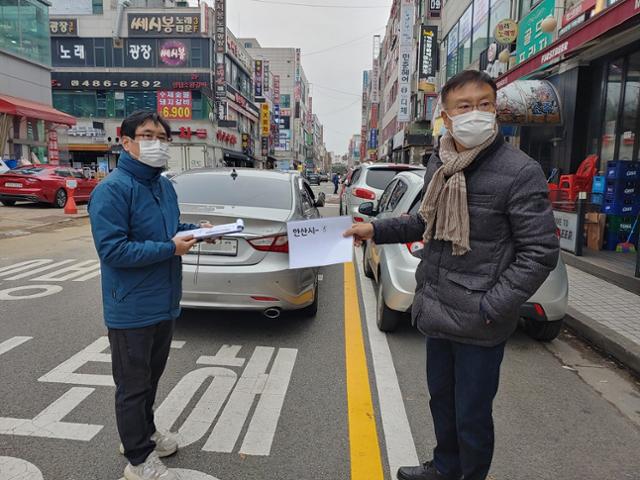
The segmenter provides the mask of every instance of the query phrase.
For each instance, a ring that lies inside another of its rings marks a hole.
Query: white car
[[[365,244],[364,267],[365,275],[375,279],[378,285],[377,316],[377,324],[380,330],[388,332],[395,330],[404,313],[410,312],[416,287],[415,272],[418,266],[424,245],[421,241],[406,244],[395,244],[377,245],[370,241]],[[520,309],[520,315],[526,332],[536,340],[549,341],[557,337],[562,328],[568,305],[568,278],[565,265],[560,255],[557,265],[540,288]],[[362,214],[380,219],[390,218],[408,214],[417,214],[421,204],[421,197],[424,181],[424,170],[398,174],[381,196],[377,206],[371,202],[362,204],[359,208]]]

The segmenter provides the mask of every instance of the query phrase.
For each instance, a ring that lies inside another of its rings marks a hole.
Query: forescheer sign
[[[562,55],[573,51],[593,39],[616,27],[640,13],[640,0],[624,0],[613,5],[573,30],[566,38],[555,42],[537,55],[532,57],[501,77],[496,81],[497,87],[501,88],[516,80],[526,76],[557,59]]]

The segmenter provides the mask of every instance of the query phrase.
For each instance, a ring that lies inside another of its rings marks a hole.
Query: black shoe
[[[454,480],[439,473],[431,460],[419,466],[413,467],[400,467],[397,473],[397,480]]]

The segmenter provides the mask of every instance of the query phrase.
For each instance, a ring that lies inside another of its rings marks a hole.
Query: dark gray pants
[[[117,426],[125,451],[125,456],[133,466],[140,465],[155,448],[155,444],[150,438],[156,431],[153,410],[158,384],[165,368],[169,353],[175,322],[171,319],[148,327],[131,329],[109,329],[108,333],[111,349],[113,377],[116,385],[115,401]]]

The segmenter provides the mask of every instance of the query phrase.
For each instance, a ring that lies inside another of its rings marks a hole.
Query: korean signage
[[[51,36],[78,36],[78,23],[77,19],[73,18],[60,18],[58,19],[50,19],[49,24],[49,31]]]
[[[295,83],[299,83],[301,79],[300,64],[301,66],[301,49],[297,48],[295,50]]]
[[[278,75],[274,75],[273,84],[274,82],[273,88],[274,92],[273,93],[273,100],[276,105],[280,105],[280,76]]]
[[[156,36],[160,35],[183,36],[191,36],[200,33],[200,14],[195,14],[179,13],[163,14],[127,13],[128,25],[128,32],[130,37],[141,36]]]
[[[218,120],[222,120],[226,119],[227,111],[226,100],[227,92],[225,74],[226,76],[225,59],[226,47],[227,43],[226,26],[226,0],[215,0],[215,42],[216,46],[215,51],[215,87],[216,109],[216,115]]]
[[[58,66],[81,67],[94,65],[93,49],[93,39],[85,38],[70,39],[64,38],[57,38],[53,37],[51,41],[52,55],[52,62],[54,66]]]
[[[496,110],[499,122],[504,125],[557,125],[561,123],[561,108],[558,93],[550,82],[543,80],[520,80],[498,90]]]
[[[414,11],[414,4],[413,0],[401,0],[400,21],[400,30],[399,63],[398,90],[399,112],[397,118],[397,122],[409,122],[411,119],[411,110],[410,106],[411,92],[411,87],[410,83],[411,77],[411,60],[413,49],[413,33]]]
[[[370,130],[369,147],[372,149],[376,149],[378,146],[378,130],[376,129],[372,129]]]
[[[156,47],[156,43],[154,39],[153,41],[147,40],[133,40],[129,39],[127,42],[124,58],[124,63],[125,67],[153,67],[155,63]]]
[[[380,67],[378,58],[373,58],[373,65],[371,79],[371,96],[370,100],[372,104],[380,104],[380,93],[379,89],[380,75]]]
[[[55,165],[59,165],[60,159],[60,155],[58,143],[58,133],[54,130],[50,130],[48,133],[48,140],[47,144],[48,152],[48,160],[50,164]]]
[[[190,46],[187,40],[163,40],[159,42],[159,49],[158,53],[159,59],[159,66],[176,67],[183,67],[188,65]]]
[[[139,73],[72,72],[52,72],[52,89],[75,89],[98,90],[138,90],[173,89],[196,90],[209,88],[209,81],[201,80],[197,74],[173,74],[151,73],[147,74]]]
[[[268,103],[262,103],[260,111],[260,117],[261,133],[263,137],[268,137],[270,134],[270,111]]]
[[[440,18],[441,14],[442,4],[442,0],[429,0],[429,17],[432,18]]]
[[[421,34],[419,72],[419,79],[425,79],[435,76],[438,69],[438,60],[437,26],[421,26]]]
[[[227,35],[227,53],[232,55],[247,71],[251,72],[253,68],[252,60],[244,48],[240,45],[238,43],[236,39],[229,35]]]
[[[263,64],[262,60],[255,60],[254,69],[254,75],[255,97],[263,97]]]
[[[575,253],[577,248],[578,232],[578,215],[574,213],[558,211],[554,210],[554,215],[557,227],[560,233],[560,247],[564,250]]]
[[[562,24],[563,27],[567,25],[588,11],[592,9],[596,6],[596,0],[565,0],[565,7]]]
[[[263,90],[265,93],[270,91],[270,66],[269,61],[264,61],[263,66]]]
[[[261,152],[263,157],[264,157],[268,156],[269,152],[269,137],[264,135],[261,139]]]
[[[157,110],[164,118],[172,120],[190,120],[192,117],[192,96],[190,91],[168,91],[162,90],[157,92]]]
[[[510,19],[504,19],[497,23],[494,34],[496,41],[500,44],[511,44],[517,39],[518,35],[518,26],[516,22]]]
[[[522,63],[542,50],[552,43],[553,34],[543,32],[541,28],[542,21],[546,18],[554,15],[555,9],[555,0],[543,0],[536,8],[520,21],[517,41],[516,58],[518,63]]]
[[[181,139],[187,140],[191,140],[193,136],[194,136],[200,139],[205,139],[208,137],[208,133],[206,129],[202,128],[196,129],[194,130],[190,127],[180,127],[179,131],[172,131],[172,136],[174,135]]]

